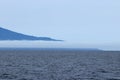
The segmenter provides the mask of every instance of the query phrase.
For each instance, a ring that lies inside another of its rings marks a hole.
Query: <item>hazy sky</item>
[[[46,36],[58,39],[62,39],[69,43],[76,45],[74,44],[81,45],[79,44],[98,45],[93,47],[103,46],[101,47],[102,49],[109,47],[109,49],[120,49],[120,36],[119,38],[120,30],[120,0],[0,0],[0,26],[11,30],[27,34],[38,36]]]

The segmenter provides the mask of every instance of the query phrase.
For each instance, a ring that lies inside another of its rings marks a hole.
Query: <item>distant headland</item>
[[[6,29],[5,29],[1,27],[0,28],[0,40],[36,40],[49,41],[61,41],[63,40],[59,40],[47,37],[39,37],[28,35],[27,35],[20,33],[16,32]]]

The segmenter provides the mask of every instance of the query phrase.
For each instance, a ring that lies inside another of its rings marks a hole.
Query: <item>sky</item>
[[[36,44],[33,46],[45,45],[45,47],[52,46],[57,47],[61,46],[68,47],[92,47],[104,49],[116,50],[120,50],[120,36],[119,38],[120,30],[120,9],[120,0],[0,0],[0,26],[7,29],[26,34],[37,36],[43,36],[50,37],[52,38],[65,40],[62,44],[61,42],[55,43],[53,42],[49,44],[50,43],[40,42],[40,44],[41,45],[38,45],[39,42],[28,42],[28,44],[27,45],[26,41],[22,42],[26,45],[30,46],[30,43],[31,43],[31,47],[33,43]],[[13,47],[14,46],[19,46],[21,42],[15,42],[17,41],[13,42],[0,42],[1,46],[8,46],[8,43],[9,43],[9,46],[14,43]],[[56,44],[57,45],[50,45],[52,44]],[[25,45],[20,45],[23,46]]]

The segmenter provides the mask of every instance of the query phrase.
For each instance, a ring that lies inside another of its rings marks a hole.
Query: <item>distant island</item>
[[[28,35],[24,35],[26,34],[19,33],[6,29],[0,27],[0,40],[36,40],[49,41],[61,41],[63,40],[58,40],[47,37],[39,37]]]

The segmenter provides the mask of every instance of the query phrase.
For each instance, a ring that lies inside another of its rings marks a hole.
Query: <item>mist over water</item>
[[[57,41],[53,42],[55,41],[28,41],[22,40],[24,41],[0,41],[0,48],[91,48],[105,50],[119,50],[119,46],[120,47],[118,43],[118,45],[116,44],[112,45],[114,44],[109,45],[111,44],[106,45],[102,44],[97,44],[99,45],[94,44],[90,43],[92,44],[78,43],[73,42],[73,43],[65,41],[61,42]]]

